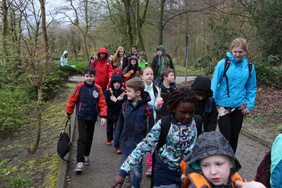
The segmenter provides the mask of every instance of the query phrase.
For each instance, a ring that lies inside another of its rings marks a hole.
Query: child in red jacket
[[[77,142],[77,163],[75,171],[79,172],[83,172],[83,165],[90,165],[89,156],[90,152],[93,138],[95,122],[96,122],[98,114],[98,106],[100,110],[101,124],[103,127],[106,123],[107,111],[107,105],[101,87],[94,82],[94,79],[96,75],[96,72],[94,68],[90,66],[88,66],[83,69],[82,76],[84,77],[85,81],[78,84],[73,92],[69,98],[69,101],[66,108],[66,117],[70,118],[69,117],[73,112],[76,105],[76,113],[78,120],[78,128],[79,136]]]

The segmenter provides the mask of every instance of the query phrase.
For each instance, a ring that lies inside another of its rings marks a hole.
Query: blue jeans
[[[181,171],[180,166],[178,170],[173,170],[169,169],[165,163],[158,158],[160,157],[156,157],[154,172],[154,188],[177,188],[181,182]]]
[[[132,187],[136,188],[140,188],[140,185],[142,180],[142,176],[143,164],[142,166],[143,158],[140,163],[135,166],[134,166],[133,170],[134,174],[132,182]],[[121,165],[122,165],[129,155],[125,154],[122,153]]]

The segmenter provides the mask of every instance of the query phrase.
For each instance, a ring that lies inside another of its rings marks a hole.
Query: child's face
[[[236,59],[241,59],[244,55],[245,54],[245,50],[244,50],[239,46],[240,47],[235,47],[231,50],[232,52],[233,57]]]
[[[169,76],[164,76],[164,80],[169,83],[173,83],[174,81],[174,74],[175,73],[171,72],[167,75]]]
[[[198,100],[203,100],[208,96],[206,94],[198,93],[196,93],[196,96]]]
[[[84,77],[84,81],[85,80],[87,84],[92,84],[94,80],[95,77],[94,74],[91,74],[87,73],[82,77]]]
[[[141,92],[139,91],[136,92],[133,88],[129,87],[127,87],[127,92],[126,93],[128,101],[129,100],[133,100],[134,101],[139,95],[140,97]]]
[[[114,55],[110,55],[109,58],[110,61],[114,61],[113,60]]]
[[[200,166],[202,171],[205,176],[212,184],[217,185],[227,185],[229,176],[230,174],[230,169],[233,167],[232,160],[230,157],[223,155],[213,155],[200,160]]]
[[[186,125],[189,124],[192,120],[193,115],[194,117],[194,113],[196,109],[196,105],[193,103],[185,102],[181,102],[177,105],[176,109],[173,110],[174,114],[174,118],[183,125]]]
[[[146,68],[143,72],[142,78],[144,81],[146,85],[151,85],[153,78],[154,78],[153,71],[151,68]]]
[[[106,53],[100,53],[99,55],[101,59],[104,59],[106,57]]]
[[[132,53],[135,54],[137,53],[137,49],[134,47],[132,47]]]
[[[136,59],[131,59],[131,64],[135,66],[137,62]]]
[[[114,89],[119,89],[121,87],[121,83],[117,81],[116,80],[113,84]]]
[[[119,52],[119,56],[122,57],[124,56],[124,50],[120,50]]]
[[[97,54],[95,52],[93,55],[93,59],[96,59],[97,58]]]
[[[163,54],[161,50],[157,50],[157,54],[160,56],[164,55]]]
[[[139,56],[139,60],[142,61],[144,60],[144,56]]]

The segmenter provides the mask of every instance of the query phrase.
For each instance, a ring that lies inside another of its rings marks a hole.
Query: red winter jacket
[[[96,71],[95,83],[99,85],[102,89],[106,89],[107,87],[107,85],[113,73],[113,69],[112,64],[109,60],[107,63],[108,55],[106,48],[100,48],[98,52],[98,60],[95,66],[95,58],[90,64],[90,66],[94,67]],[[100,58],[100,53],[105,53],[106,55],[107,56],[103,59]]]

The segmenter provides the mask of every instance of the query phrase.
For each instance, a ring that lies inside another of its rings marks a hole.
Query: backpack
[[[57,152],[61,159],[69,163],[69,161],[63,158],[69,153],[70,149],[72,143],[70,142],[70,138],[67,132],[66,133],[66,128],[68,124],[68,122],[70,119],[68,118],[63,131],[60,134],[57,146]]]
[[[153,188],[154,180],[153,182],[154,176],[154,168],[156,157],[156,151],[158,151],[166,142],[166,138],[171,125],[171,115],[164,116],[166,117],[161,118],[161,125],[160,123],[161,129],[161,134],[160,134],[158,143],[156,148],[152,155],[152,169],[151,184],[151,188]],[[195,120],[196,124],[196,127],[200,126],[202,123],[202,117],[199,115],[194,115]]]
[[[268,188],[270,188],[270,178],[271,172],[270,174],[271,158],[271,150],[265,154],[263,158],[256,171],[256,175],[254,179],[256,181],[260,182],[266,186]]]
[[[230,66],[230,61],[229,57],[226,57],[225,59],[225,63],[223,77],[227,78],[226,79],[227,91],[228,97],[230,97],[229,90],[228,78],[226,74],[227,71]],[[251,77],[252,66],[252,62],[248,60],[247,59],[249,71],[249,77]]]

